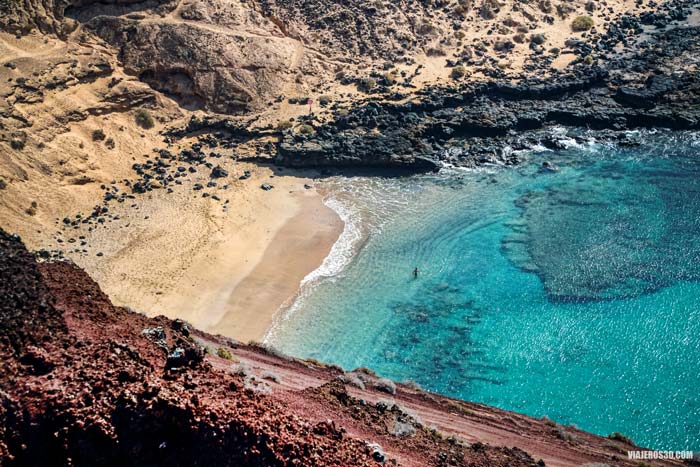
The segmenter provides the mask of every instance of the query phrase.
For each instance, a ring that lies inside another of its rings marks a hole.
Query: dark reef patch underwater
[[[426,389],[554,420],[605,435],[619,430],[642,445],[656,448],[700,450],[700,316],[700,138],[697,134],[645,133],[643,145],[629,148],[573,144],[561,151],[535,151],[524,157],[529,161],[520,167],[461,171],[403,179],[361,179],[332,181],[333,203],[343,206],[352,219],[362,218],[362,236],[356,256],[340,272],[305,283],[299,299],[267,338],[272,344],[289,353],[334,362],[348,368],[367,366],[390,378],[414,380]],[[415,266],[421,270],[417,280],[411,275]]]

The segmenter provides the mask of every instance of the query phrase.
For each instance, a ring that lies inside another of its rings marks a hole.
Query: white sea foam
[[[302,287],[307,284],[312,283],[326,277],[336,276],[350,263],[363,237],[360,217],[358,212],[350,206],[333,196],[329,196],[324,202],[327,206],[335,211],[344,223],[344,227],[342,233],[334,244],[329,254],[324,260],[320,267],[308,274],[301,282]]]
[[[324,204],[335,211],[344,223],[343,231],[332,247],[330,253],[319,267],[310,273],[301,281],[299,291],[290,303],[283,304],[277,312],[272,324],[263,338],[263,344],[270,344],[274,341],[276,333],[282,323],[287,320],[299,310],[318,285],[325,280],[333,279],[345,269],[351,262],[366,235],[363,229],[361,215],[358,209],[348,201],[341,201],[336,194],[331,194],[324,200]]]

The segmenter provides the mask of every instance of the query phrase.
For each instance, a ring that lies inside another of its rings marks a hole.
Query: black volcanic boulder
[[[213,168],[211,174],[211,178],[224,178],[228,176],[229,175],[227,171],[220,166],[218,164],[217,166]]]

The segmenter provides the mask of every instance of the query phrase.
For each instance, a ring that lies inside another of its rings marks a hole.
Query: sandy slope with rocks
[[[11,231],[21,232],[33,249],[63,250],[66,256],[91,271],[117,303],[154,314],[183,317],[211,329],[231,319],[225,317],[231,294],[238,284],[255,269],[275,235],[285,236],[284,226],[293,232],[294,226],[306,223],[314,244],[303,245],[314,264],[303,261],[281,263],[277,279],[285,279],[283,291],[253,303],[261,316],[253,330],[235,334],[240,339],[258,339],[278,306],[292,295],[299,281],[322,261],[337,235],[340,219],[332,218],[315,189],[304,189],[304,185],[314,185],[312,172],[294,174],[275,171],[272,167],[243,162],[226,165],[232,179],[225,193],[228,207],[191,189],[196,181],[208,182],[209,176],[191,177],[188,189],[174,191],[156,190],[132,202],[115,205],[109,213],[118,218],[97,226],[80,226],[64,234],[62,218],[90,212],[102,201],[105,186],[129,190],[122,181],[133,178],[132,165],[164,143],[160,132],[166,125],[184,118],[189,112],[139,81],[121,72],[114,57],[99,47],[90,48],[48,37],[28,36],[21,39],[0,32],[3,62],[0,71],[4,107],[3,120],[5,130],[0,177],[3,183],[0,213],[0,224]],[[155,128],[144,129],[135,124],[135,107],[145,107],[156,117]],[[268,192],[259,189],[264,182],[275,186]],[[94,140],[93,133],[101,129],[105,138]],[[244,181],[237,178],[247,170],[252,175]],[[13,149],[12,141],[21,141],[23,148]],[[317,229],[313,228],[317,214],[322,217]],[[215,320],[206,315],[210,311],[219,318]]]

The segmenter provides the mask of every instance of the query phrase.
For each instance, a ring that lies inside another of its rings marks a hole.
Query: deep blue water
[[[326,278],[321,270],[303,289],[301,297],[268,338],[269,343],[288,353],[336,363],[348,369],[365,366],[396,380],[414,380],[426,389],[569,424],[603,435],[619,430],[647,447],[700,450],[700,168],[700,143],[692,134],[678,137],[658,136],[642,147],[621,150],[596,145],[529,154],[529,162],[516,169],[491,169],[398,179],[358,179],[329,181],[334,204],[343,206],[353,225],[345,240],[355,234],[357,255],[338,273]],[[560,167],[556,172],[543,171],[540,164],[546,159]],[[342,257],[340,248],[324,269]],[[411,276],[415,265],[421,270],[417,280]]]

